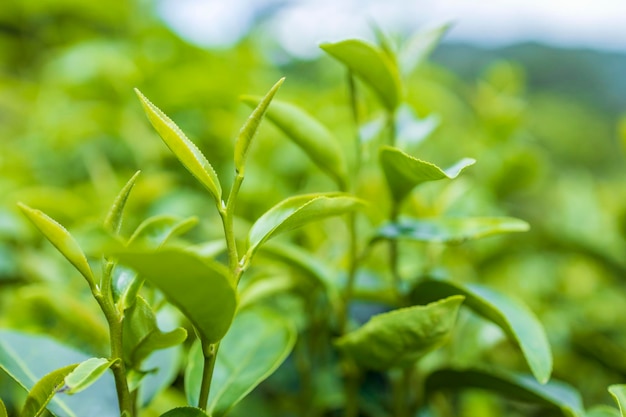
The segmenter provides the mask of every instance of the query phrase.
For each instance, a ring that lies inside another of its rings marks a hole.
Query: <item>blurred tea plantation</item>
[[[251,110],[238,99],[244,94],[261,95],[281,76],[287,77],[279,97],[299,105],[328,126],[347,150],[354,136],[345,69],[327,55],[311,61],[292,60],[257,28],[234,47],[211,51],[187,43],[164,24],[148,1],[9,0],[0,5],[0,328],[47,336],[93,355],[107,350],[106,324],[79,275],[32,226],[17,208],[17,201],[42,210],[68,228],[85,247],[122,186],[138,169],[142,171],[129,202],[122,233],[129,235],[143,219],[153,215],[198,216],[198,223],[183,239],[198,244],[220,237],[219,219],[206,194],[163,145],[147,122],[133,89],[137,86],[197,143],[222,179],[231,178],[234,137]],[[445,44],[428,57],[427,51],[407,80],[406,103],[396,128],[401,141],[419,158],[447,166],[468,155],[478,162],[455,182],[428,184],[411,195],[406,207],[415,216],[513,216],[531,225],[529,232],[496,236],[452,246],[411,242],[401,245],[403,275],[445,276],[461,282],[481,283],[524,301],[544,324],[554,355],[553,377],[578,389],[586,405],[613,404],[607,386],[626,382],[626,172],[624,160],[626,94],[620,73],[605,68],[626,68],[626,57],[579,51],[561,51],[530,45],[497,52],[473,51]],[[336,186],[274,125],[265,121],[251,152],[238,207],[238,221],[245,226],[278,201],[295,194],[336,190]],[[523,360],[499,329],[464,313],[458,318],[466,324],[453,335],[453,356],[460,366],[483,362],[525,371]],[[304,364],[297,348],[281,368],[232,411],[233,416],[285,416],[298,415],[297,373]],[[346,231],[331,220],[308,226],[291,238],[329,262],[342,263]],[[506,413],[508,401],[485,391],[471,390],[453,397],[457,408],[448,415],[471,416],[534,415]],[[369,89],[359,87],[364,163],[377,157],[374,146],[380,133],[380,108]],[[160,386],[146,417],[183,402],[181,358],[170,360],[168,386]],[[385,306],[371,300],[380,285],[364,272],[357,282],[355,317],[383,311]],[[274,300],[299,323],[299,332],[308,332],[300,318],[306,298],[287,289]],[[19,406],[27,394],[0,370],[0,396],[10,408]],[[321,373],[311,384],[329,392],[315,394],[330,410],[334,400],[333,375]],[[371,202],[385,189],[365,172],[356,193]],[[362,388],[374,398],[381,389],[374,373]],[[360,219],[376,226],[384,220],[371,214]]]

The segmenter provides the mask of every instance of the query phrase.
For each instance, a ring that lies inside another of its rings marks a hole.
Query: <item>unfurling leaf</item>
[[[396,148],[388,146],[382,146],[379,155],[381,164],[390,190],[395,200],[400,201],[404,199],[414,187],[425,182],[446,179],[451,179],[455,178],[467,167],[473,165],[476,161],[471,158],[464,158],[451,167],[444,170],[433,164],[413,157]]]
[[[75,394],[80,392],[92,385],[95,382],[116,362],[103,358],[91,358],[79,364],[71,373],[66,376],[64,381],[65,387],[64,392],[68,394]]]
[[[235,151],[234,156],[236,169],[240,174],[244,174],[245,162],[250,145],[268,108],[274,96],[284,81],[285,78],[281,78],[258,103],[258,104],[241,129],[235,143]]]
[[[324,125],[300,108],[290,103],[274,100],[267,109],[266,117],[281,130],[310,157],[313,162],[336,182],[341,190],[346,190],[348,178],[345,158],[336,138]],[[247,104],[256,105],[260,102],[260,98],[247,96],[241,99]]]
[[[324,43],[320,45],[323,50],[347,66],[349,70],[369,86],[378,96],[384,106],[390,111],[394,111],[400,102],[402,93],[399,73],[396,65],[390,58],[385,51],[375,46],[361,40],[353,39],[332,43]]]
[[[63,387],[65,377],[75,369],[79,365],[73,364],[51,372],[46,375],[35,384],[30,391],[26,399],[19,417],[37,417],[43,412],[58,390]]]
[[[396,367],[406,367],[411,366],[420,358],[431,351],[439,347],[447,340],[456,320],[457,312],[464,298],[463,296],[454,296],[423,306],[415,306],[396,310],[374,316],[360,328],[343,336],[336,341],[337,347],[345,354],[350,357],[360,366],[367,369],[384,370]]]
[[[177,248],[164,248],[155,250],[141,250],[129,249],[116,255],[120,262],[132,268],[144,279],[162,291],[168,300],[180,310],[193,324],[205,343],[214,343],[219,341],[226,333],[232,321],[237,304],[237,298],[235,288],[229,272],[224,266],[213,261],[202,259],[193,253]]]
[[[211,194],[218,203],[221,203],[222,192],[221,185],[215,171],[206,158],[193,142],[189,140],[179,127],[166,115],[157,107],[148,100],[139,90],[135,89],[149,120],[164,142],[177,158],[185,167]]]
[[[131,191],[135,184],[136,180],[140,173],[138,170],[128,181],[117,196],[104,221],[104,226],[107,231],[116,235],[119,235],[121,227],[124,209]]]
[[[541,322],[537,318],[527,307],[514,299],[503,294],[476,284],[463,286],[452,282],[436,280],[427,280],[420,283],[412,292],[411,301],[417,303],[426,303],[444,297],[454,295],[461,295],[465,297],[464,305],[483,317],[499,326],[511,340],[518,344],[535,378],[541,383],[545,383],[549,380],[552,369],[552,356],[549,343]]]
[[[40,231],[59,251],[63,256],[71,262],[74,266],[87,280],[91,288],[95,288],[95,279],[84,253],[76,241],[64,227],[41,211],[33,209],[21,203],[17,203],[19,207],[28,218]]]

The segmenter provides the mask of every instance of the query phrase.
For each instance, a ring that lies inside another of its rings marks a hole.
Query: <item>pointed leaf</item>
[[[248,240],[248,260],[259,246],[277,234],[292,230],[311,222],[317,221],[329,217],[336,216],[353,211],[363,205],[362,201],[347,194],[339,193],[327,193],[323,194],[311,194],[291,197],[281,202],[269,210],[258,219],[249,231]]]
[[[427,395],[440,390],[455,390],[469,388],[485,389],[511,399],[541,405],[554,410],[564,417],[584,417],[584,410],[581,398],[578,392],[571,387],[561,382],[552,381],[544,385],[540,384],[534,379],[528,376],[509,373],[471,369],[467,370],[444,369],[436,371],[427,377],[425,384],[425,390]]]
[[[411,297],[412,302],[419,303],[426,303],[446,296],[459,295],[466,297],[464,305],[483,317],[499,326],[511,340],[519,346],[535,378],[541,383],[545,383],[549,380],[552,369],[552,356],[549,343],[541,322],[537,318],[527,307],[514,299],[486,287],[474,284],[464,286],[446,281],[432,280],[426,280],[419,284],[414,290]]]
[[[403,46],[399,53],[398,60],[403,75],[408,75],[427,59],[428,56],[437,45],[451,26],[450,22],[427,30],[420,31],[408,40]]]
[[[119,235],[121,228],[123,213],[125,206],[131,191],[135,184],[136,180],[140,173],[138,170],[129,180],[122,189],[115,199],[114,202],[107,215],[104,222],[104,226],[106,230],[116,235]]]
[[[281,78],[258,103],[258,104],[241,129],[235,143],[235,152],[234,156],[235,160],[235,168],[240,174],[244,174],[245,163],[246,157],[251,143],[268,108],[274,96],[284,81],[285,78]]]
[[[392,111],[397,107],[401,100],[401,85],[398,69],[394,62],[389,58],[385,52],[375,46],[361,40],[353,39],[332,43],[326,43],[319,45],[323,50],[344,64],[351,71],[370,87],[378,96],[382,103],[388,110]]]
[[[342,190],[347,187],[347,170],[344,156],[337,140],[331,132],[321,123],[296,105],[275,99],[270,105],[267,111],[266,117],[281,130],[310,157],[312,161],[335,181]],[[253,106],[260,102],[261,98],[245,96],[241,99],[247,104]]]
[[[204,340],[209,343],[215,343],[222,338],[230,326],[237,304],[236,292],[228,271],[223,265],[200,258],[194,254],[178,248],[162,248],[154,251],[130,249],[117,255],[120,262],[132,268],[144,279],[152,284],[163,292],[168,300],[179,309],[191,322]]]
[[[621,417],[626,417],[626,385],[610,385],[608,390],[612,396],[613,396],[619,407],[621,415]]]
[[[78,364],[72,364],[49,373],[46,375],[35,384],[30,391],[26,399],[19,417],[38,417],[46,408],[46,407],[56,393],[64,385],[64,378],[76,368]]]
[[[416,219],[404,218],[395,223],[386,224],[377,231],[375,239],[383,239],[396,240],[403,239],[426,242],[435,242],[456,245],[468,241],[502,233],[521,232],[529,230],[529,224],[519,219],[504,217],[477,217],[475,218],[446,218]]]
[[[295,342],[296,334],[294,326],[283,317],[267,309],[250,309],[239,313],[235,319],[231,329],[221,342],[214,370],[211,390],[207,409],[209,414],[214,417],[220,417],[225,414],[259,384],[275,371],[286,358],[291,351]],[[194,370],[186,373],[186,387],[188,402],[195,405],[198,401],[202,368],[197,366]],[[201,349],[195,348],[195,362],[201,361]]]
[[[33,209],[21,203],[17,203],[19,207],[28,218],[40,231],[59,251],[65,258],[69,260],[80,273],[85,277],[92,288],[95,287],[95,279],[84,253],[76,241],[64,227],[41,211]]]
[[[206,158],[193,142],[189,140],[177,125],[157,107],[148,100],[139,90],[135,89],[149,120],[164,142],[177,158],[185,167],[212,195],[219,204],[221,202],[222,192],[221,186],[216,173],[211,165]]]
[[[385,370],[396,367],[406,367],[411,366],[421,357],[445,343],[455,323],[458,310],[465,297],[459,296],[454,296],[423,306],[416,306],[394,310],[389,312],[373,316],[367,323],[358,329],[343,336],[336,341],[337,347],[363,368],[378,370]]]
[[[208,415],[198,408],[192,407],[178,407],[168,411],[159,417],[208,417]]]
[[[413,157],[396,148],[388,146],[382,146],[379,154],[382,167],[390,189],[393,196],[396,201],[402,201],[414,187],[424,182],[445,179],[452,179],[457,177],[463,169],[474,164],[476,161],[470,158],[464,158],[448,169],[444,170],[429,162],[423,161]]]
[[[75,394],[82,391],[90,386],[102,376],[115,362],[104,358],[91,358],[79,364],[70,374],[65,377],[65,386],[63,391],[69,394]]]

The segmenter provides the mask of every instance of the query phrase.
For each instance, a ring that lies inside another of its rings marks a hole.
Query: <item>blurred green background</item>
[[[190,238],[199,242],[219,237],[218,218],[206,196],[152,132],[132,89],[136,86],[171,117],[200,146],[224,181],[231,177],[233,140],[250,110],[237,100],[240,94],[263,94],[281,75],[288,78],[279,96],[303,106],[332,129],[348,149],[352,134],[343,69],[326,56],[302,62],[272,53],[276,46],[256,28],[233,47],[210,50],[187,43],[164,24],[150,1],[4,0],[0,9],[0,326],[47,333],[73,345],[98,351],[106,339],[105,327],[93,304],[79,302],[86,293],[82,280],[15,210],[18,200],[47,212],[78,236],[102,219],[121,186],[138,169],[144,171],[131,199],[125,229],[128,234],[145,217],[159,213],[198,215],[203,219]],[[410,77],[407,99],[423,122],[423,134],[431,133],[415,155],[445,165],[467,155],[479,161],[467,176],[445,187],[429,189],[409,202],[415,214],[513,215],[531,223],[530,233],[491,239],[446,250],[436,270],[464,281],[481,282],[523,299],[545,324],[555,355],[555,377],[579,388],[587,404],[611,403],[606,386],[626,381],[626,197],[624,157],[626,86],[621,75],[626,68],[626,55],[580,50],[561,50],[532,43],[493,50],[451,44],[442,46]],[[239,213],[243,220],[252,220],[281,198],[303,192],[333,190],[333,184],[318,173],[303,153],[266,123],[251,156],[252,163],[242,194]],[[488,360],[524,369],[505,341],[497,339]],[[469,348],[458,353],[460,363],[478,360]],[[361,193],[372,196],[381,186],[363,182]],[[0,392],[12,390],[6,377],[0,374]],[[457,346],[469,345],[482,334],[477,331]]]

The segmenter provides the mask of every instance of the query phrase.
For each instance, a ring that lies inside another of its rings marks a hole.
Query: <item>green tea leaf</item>
[[[129,249],[116,255],[120,262],[132,268],[144,279],[152,284],[163,292],[168,300],[180,310],[190,320],[205,342],[214,343],[220,340],[226,333],[232,321],[237,304],[236,292],[228,270],[221,264],[200,258],[194,254],[179,248],[163,248],[155,250],[139,250]]]
[[[73,371],[77,366],[77,364],[72,364],[49,373],[39,380],[31,389],[26,399],[19,417],[36,417],[45,411],[46,407],[56,393],[64,384],[65,377]]]
[[[544,385],[539,383],[532,377],[517,374],[473,369],[466,370],[445,369],[436,371],[427,377],[425,384],[425,390],[428,395],[440,390],[456,390],[470,388],[477,388],[491,391],[510,399],[544,406],[558,412],[565,417],[584,417],[584,408],[579,393],[571,387],[561,382],[552,381]]]
[[[323,50],[344,64],[351,71],[371,88],[378,96],[382,103],[388,110],[393,111],[400,103],[402,94],[400,78],[397,66],[387,55],[384,51],[375,46],[361,40],[353,39],[332,43],[324,43],[320,45]]]
[[[186,339],[187,335],[186,329],[178,328],[168,332],[161,332],[157,324],[156,317],[152,309],[146,301],[139,295],[132,306],[125,310],[122,326],[123,355],[125,363],[133,368],[138,367],[144,359],[156,350],[168,348],[182,343]]]
[[[28,218],[40,231],[59,251],[65,258],[71,262],[74,266],[87,280],[91,288],[95,288],[95,279],[84,253],[76,241],[64,227],[41,211],[33,209],[21,203],[17,203],[19,207]]]
[[[620,411],[612,407],[608,406],[601,405],[599,406],[595,406],[586,412],[585,417],[623,417],[620,412]]]
[[[286,319],[276,313],[266,309],[251,309],[239,312],[230,330],[221,342],[214,370],[212,384],[213,388],[210,393],[207,410],[212,417],[220,417],[224,415],[259,384],[275,371],[290,353],[295,343],[296,333],[294,326]],[[186,374],[186,390],[188,402],[197,405],[201,380],[202,367],[196,366],[193,370],[189,370]],[[201,360],[201,349],[196,348],[194,352],[196,364]]]
[[[117,196],[104,221],[104,226],[106,230],[116,235],[119,235],[121,228],[123,213],[125,206],[131,191],[135,184],[136,180],[140,173],[138,170],[129,180],[125,185]]]
[[[505,217],[449,218],[416,219],[404,218],[395,223],[390,223],[383,226],[376,232],[375,239],[383,239],[396,240],[403,239],[426,242],[435,242],[456,245],[468,241],[502,233],[521,232],[529,230],[529,224],[519,219]]]
[[[215,171],[206,158],[193,142],[189,140],[177,125],[157,107],[153,104],[137,89],[135,89],[149,120],[164,142],[177,158],[185,167],[213,196],[217,203],[221,203],[222,192],[221,185]]]
[[[173,237],[181,235],[185,233],[198,224],[198,218],[194,216],[186,219],[181,219],[177,217],[168,215],[156,215],[144,220],[137,228],[128,240],[128,246],[136,245],[140,243],[147,247],[153,248],[157,248],[161,246]]]
[[[432,280],[427,280],[420,283],[413,291],[411,298],[412,302],[419,303],[426,303],[444,297],[454,295],[461,295],[465,297],[464,305],[483,317],[499,326],[520,348],[535,378],[541,383],[545,383],[549,380],[552,369],[552,356],[549,343],[541,322],[536,317],[527,307],[514,299],[486,287],[474,284],[464,286],[446,281]]]
[[[403,75],[407,75],[414,71],[418,66],[424,62],[451,26],[450,22],[433,28],[418,32],[405,42],[398,55],[399,64]]]
[[[168,411],[159,417],[210,417],[205,413],[201,409],[193,407],[179,407]]]
[[[235,168],[240,174],[244,174],[245,162],[250,145],[269,106],[275,94],[283,83],[285,78],[281,78],[258,103],[258,104],[241,129],[235,143]]]
[[[388,146],[382,146],[379,153],[380,161],[382,167],[390,190],[395,200],[400,201],[404,199],[415,186],[425,182],[446,179],[452,179],[457,177],[465,168],[474,164],[476,160],[469,158],[464,158],[448,169],[444,170],[429,162],[423,161],[413,157],[396,148]]]
[[[266,212],[257,220],[249,231],[248,240],[248,260],[254,253],[258,246],[278,234],[295,229],[309,223],[329,217],[341,215],[355,210],[363,205],[362,201],[347,194],[339,193],[297,195],[284,200]]]
[[[315,164],[335,181],[342,190],[346,190],[348,180],[346,160],[336,138],[324,125],[296,105],[278,100],[273,100],[267,111],[266,117],[281,130],[310,157]],[[247,96],[242,98],[245,103],[253,106],[260,102],[260,98]]]
[[[27,391],[31,390],[37,381],[60,367],[76,364],[88,360],[90,356],[63,345],[48,337],[0,329],[0,368],[11,378]],[[78,396],[56,395],[46,407],[58,417],[79,417],[84,416],[119,417],[119,412],[115,387],[112,375],[104,375],[94,386],[91,390],[83,392]]]
[[[104,358],[91,358],[81,363],[70,373],[65,377],[65,381],[64,383],[68,390],[63,390],[68,394],[75,394],[82,391],[90,386],[104,374],[115,362]]]
[[[8,417],[8,413],[6,408],[2,400],[0,398],[0,417]]]
[[[621,417],[626,417],[626,385],[611,385],[608,389],[609,393],[613,396],[619,407],[621,415]]]
[[[411,366],[421,357],[445,343],[455,323],[458,310],[465,297],[459,296],[454,296],[423,306],[416,306],[395,310],[374,316],[360,328],[343,336],[336,341],[337,347],[363,368],[378,370],[385,370],[396,367],[406,367]]]

